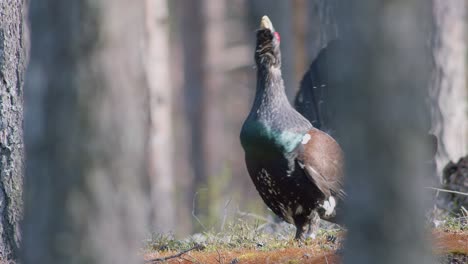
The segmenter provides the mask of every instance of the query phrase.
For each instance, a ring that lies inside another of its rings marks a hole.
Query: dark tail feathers
[[[324,48],[320,52],[317,57],[312,63],[309,69],[304,75],[300,84],[300,88],[296,96],[294,104],[297,111],[299,112],[311,122],[313,126],[332,135],[335,127],[332,123],[333,110],[331,106],[330,89],[334,89],[334,84],[332,68],[333,60],[336,59],[339,40],[333,40]]]

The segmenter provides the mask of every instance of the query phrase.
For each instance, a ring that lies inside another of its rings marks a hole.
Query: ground
[[[329,227],[320,231],[316,239],[299,243],[291,239],[294,233],[291,227],[281,228],[281,231],[273,230],[267,230],[262,226],[251,226],[247,223],[243,222],[231,226],[222,232],[217,233],[207,232],[203,234],[198,234],[184,240],[176,240],[169,236],[155,236],[149,240],[143,256],[148,263],[255,263],[325,263],[330,264],[339,263],[339,256],[334,252],[340,247],[345,231]],[[433,244],[433,250],[440,263],[449,263],[453,264],[468,263],[468,226],[465,220],[461,222],[455,222],[451,220],[432,230]],[[286,237],[289,232],[290,237]],[[189,251],[184,253],[184,249]],[[150,261],[155,259],[159,261]]]

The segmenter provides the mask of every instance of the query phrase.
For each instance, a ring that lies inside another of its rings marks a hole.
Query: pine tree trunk
[[[218,221],[220,217],[219,212],[222,208],[217,207],[217,203],[224,198],[217,192],[223,171],[227,166],[227,158],[230,153],[229,145],[222,142],[226,142],[226,127],[227,117],[224,111],[224,88],[226,84],[225,76],[226,76],[225,66],[227,62],[225,56],[226,44],[229,39],[226,33],[226,0],[204,0],[202,3],[202,12],[204,31],[203,37],[204,48],[202,52],[204,55],[202,63],[204,83],[201,101],[201,106],[203,117],[200,121],[202,126],[202,148],[200,154],[205,157],[205,176],[207,180],[207,185],[198,185],[200,193],[199,192],[198,206],[206,212],[205,219],[202,219],[208,227],[213,227]]]
[[[147,100],[149,88],[145,76],[145,22],[144,3],[122,0],[93,0],[83,1],[43,0],[31,2],[30,14],[31,28],[31,61],[28,69],[25,90],[25,141],[27,161],[25,185],[25,219],[23,227],[23,263],[45,264],[62,263],[139,263],[138,255],[147,225],[147,194],[143,191],[148,186],[146,146],[148,141],[149,107]]]
[[[437,171],[440,177],[442,175],[442,171],[449,161],[456,162],[468,153],[468,114],[467,63],[467,33],[466,18],[467,7],[466,0],[433,0],[433,9],[435,25],[435,39],[433,53],[435,61],[435,70],[433,83],[431,87],[432,119],[432,129],[438,140],[438,151],[436,157]]]
[[[183,87],[184,85],[184,94],[185,116],[188,126],[190,140],[188,149],[191,170],[193,173],[192,181],[184,196],[184,200],[196,214],[202,216],[207,215],[207,211],[206,206],[201,208],[196,205],[199,187],[207,185],[207,177],[206,158],[203,152],[203,133],[204,115],[202,103],[204,88],[204,71],[202,66],[204,61],[204,28],[202,16],[202,0],[195,0],[191,1],[185,1],[179,6],[182,10],[181,15],[181,40],[183,44],[184,74]],[[199,223],[194,223],[194,230],[200,230],[201,226]]]
[[[348,229],[345,245],[344,263],[408,263],[431,263],[429,246],[426,241],[425,214],[428,208],[425,202],[425,177],[429,170],[425,162],[430,152],[429,142],[424,142],[427,138],[428,114],[425,107],[431,70],[430,52],[427,42],[430,37],[431,13],[430,1],[422,0],[413,1],[399,0],[365,0],[342,2],[340,6],[340,25],[344,25],[343,38],[345,46],[340,57],[346,60],[335,64],[337,72],[342,73],[343,82],[337,94],[337,130],[346,158],[346,188],[347,192],[345,221]]]
[[[225,1],[201,0],[184,2],[182,9],[181,33],[184,47],[184,81],[186,116],[190,132],[190,158],[193,171],[193,179],[192,188],[189,192],[190,196],[186,197],[187,201],[193,201],[193,213],[202,221],[195,220],[195,231],[206,226],[212,227],[214,218],[219,217],[212,214],[214,200],[211,192],[215,187],[209,186],[211,177],[218,177],[226,165],[226,157],[230,150],[223,145],[225,133],[223,105],[224,66],[225,30],[224,26],[225,12]]]
[[[306,48],[308,52],[309,64],[315,59],[320,50],[324,47],[331,41],[339,37],[339,32],[336,17],[336,8],[337,4],[336,0],[314,0],[310,1],[307,1],[308,21],[308,31],[307,46]]]
[[[26,5],[23,1],[0,1],[0,263],[4,261],[9,263],[17,260],[20,237],[19,223],[22,217],[23,207],[22,199],[24,154],[23,139],[23,82],[25,69],[27,61],[27,34],[24,16]]]
[[[184,85],[185,71],[188,63],[184,63],[185,52],[184,51],[184,45],[188,45],[181,40],[185,37],[181,32],[189,32],[192,25],[183,25],[182,19],[188,19],[182,15],[184,8],[189,3],[184,0],[169,1],[170,18],[177,18],[178,23],[171,23],[171,41],[170,50],[171,80],[173,84],[172,98],[173,102],[173,125],[174,165],[173,169],[176,188],[177,193],[176,198],[176,215],[177,235],[188,235],[192,233],[192,208],[193,194],[190,192],[193,190],[194,178],[193,164],[191,162],[192,157],[191,148],[191,125],[190,121],[187,117],[189,113],[185,101],[188,101]]]
[[[171,109],[172,103],[172,86],[169,71],[170,67],[169,62],[169,17],[167,0],[146,0],[146,28],[148,36],[147,77],[150,90],[150,118],[149,159],[151,187],[151,191],[152,231],[166,233],[175,229],[176,225],[174,191],[172,121]]]

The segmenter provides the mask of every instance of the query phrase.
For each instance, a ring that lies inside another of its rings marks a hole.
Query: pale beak
[[[260,29],[268,29],[273,32],[275,32],[273,25],[271,21],[268,17],[268,15],[267,17],[266,15],[262,17],[260,25]]]

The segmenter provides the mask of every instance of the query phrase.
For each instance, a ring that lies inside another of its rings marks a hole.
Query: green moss
[[[461,217],[449,215],[442,219],[442,223],[444,223],[438,228],[446,229],[454,231],[467,231],[468,229],[468,218],[466,217]]]

